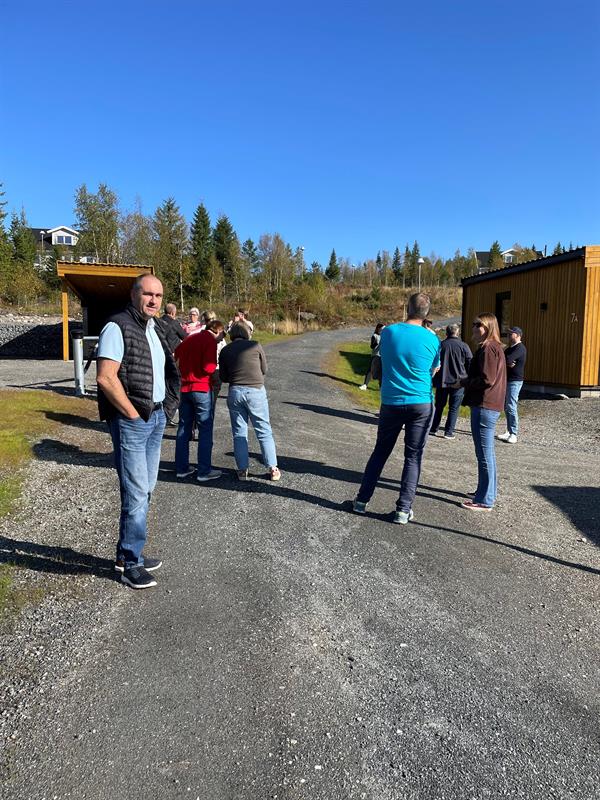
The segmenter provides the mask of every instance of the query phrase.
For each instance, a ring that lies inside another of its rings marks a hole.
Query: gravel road
[[[320,364],[335,342],[360,338],[351,331],[310,334],[268,347],[270,404],[283,477],[280,483],[265,482],[257,460],[251,466],[252,480],[240,485],[230,474],[207,486],[173,479],[174,429],[167,429],[160,478],[154,500],[148,551],[164,558],[157,589],[136,593],[115,583],[110,570],[119,497],[107,437],[100,425],[69,416],[58,441],[42,440],[28,473],[29,489],[19,509],[0,526],[0,556],[19,565],[15,578],[25,587],[44,590],[45,600],[22,613],[16,626],[2,635],[3,668],[0,674],[3,797],[7,800],[142,798],[382,800],[493,798],[594,798],[600,784],[598,728],[600,455],[597,401],[525,401],[521,443],[497,446],[501,496],[495,513],[481,517],[459,508],[462,493],[473,488],[476,466],[465,419],[454,442],[430,437],[413,522],[404,528],[388,522],[399,486],[401,453],[392,456],[365,518],[348,511],[376,432],[376,417],[352,404]],[[230,471],[234,467],[225,401],[217,409],[214,464]],[[21,383],[39,381],[60,390],[62,377],[21,374]],[[18,383],[1,368],[0,383]]]

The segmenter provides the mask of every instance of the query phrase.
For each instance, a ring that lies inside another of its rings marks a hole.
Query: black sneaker
[[[142,567],[137,566],[130,569],[125,570],[121,577],[121,582],[129,586],[134,589],[143,589],[152,587],[158,584],[156,580],[147,570]]]
[[[144,561],[143,565],[144,569],[148,572],[152,572],[156,570],[162,566],[162,560],[148,557],[144,557],[143,561]],[[122,557],[116,560],[114,566],[114,570],[123,574],[125,570],[125,561]]]

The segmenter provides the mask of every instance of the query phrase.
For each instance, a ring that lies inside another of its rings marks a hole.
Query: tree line
[[[251,303],[287,309],[320,305],[334,286],[372,292],[383,287],[450,287],[459,285],[462,278],[477,272],[478,262],[473,248],[463,255],[459,249],[449,260],[432,253],[422,257],[419,242],[389,251],[382,248],[373,258],[357,263],[337,255],[333,248],[327,265],[305,263],[303,246],[292,247],[277,233],[263,233],[256,242],[249,238],[241,242],[228,216],[221,212],[213,222],[205,205],[199,203],[189,224],[173,196],[165,199],[152,214],[145,214],[139,199],[132,210],[122,210],[116,192],[102,182],[94,193],[83,184],[77,188],[74,198],[74,226],[80,235],[74,249],[57,247],[39,259],[38,245],[29,227],[25,212],[13,213],[7,226],[6,200],[0,184],[0,295],[6,303],[17,302],[22,295],[38,296],[57,287],[55,261],[69,252],[78,260],[81,256],[93,257],[97,262],[152,265],[165,286],[165,297],[176,301],[182,310],[189,304]],[[489,268],[504,266],[498,241],[491,245]],[[518,260],[526,261],[539,255],[534,247],[519,249]]]

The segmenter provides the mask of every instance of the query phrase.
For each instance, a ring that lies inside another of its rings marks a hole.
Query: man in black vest
[[[136,279],[131,292],[131,303],[124,311],[110,318],[100,334],[97,358],[97,377],[100,418],[107,420],[112,438],[121,496],[121,510],[115,569],[121,573],[122,582],[138,590],[156,585],[156,580],[151,573],[162,565],[162,561],[142,555],[147,536],[147,516],[150,497],[157,480],[162,438],[167,416],[172,416],[178,404],[180,383],[178,370],[162,330],[154,323],[163,299],[162,283],[152,275],[144,274]]]
[[[441,343],[440,354],[440,368],[433,377],[433,385],[435,389],[435,410],[429,435],[435,436],[439,427],[445,406],[448,402],[448,411],[443,438],[454,441],[455,437],[454,431],[464,392],[460,382],[466,377],[472,357],[472,353],[469,347],[458,337],[459,327],[456,323],[446,326],[446,339]]]

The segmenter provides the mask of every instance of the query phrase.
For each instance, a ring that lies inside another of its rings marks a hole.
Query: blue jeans
[[[234,453],[236,463],[238,470],[244,470],[248,468],[249,461],[248,444],[248,420],[251,420],[261,450],[263,463],[269,468],[277,466],[276,450],[269,417],[269,409],[266,391],[264,387],[258,388],[234,385],[230,385],[227,400],[232,429]]]
[[[431,432],[437,432],[446,403],[449,401],[449,407],[444,431],[446,435],[453,435],[460,407],[464,394],[464,388],[441,387],[436,389],[435,398],[435,411],[431,428]]]
[[[196,422],[198,433],[198,448],[197,453],[198,475],[207,475],[211,470],[212,466],[211,461],[213,441],[214,408],[212,398],[212,392],[180,392],[179,423],[176,437],[175,464],[177,473],[184,473],[189,470],[189,449],[194,419]]]
[[[422,456],[429,431],[432,412],[432,403],[396,405],[381,404],[379,422],[375,447],[365,469],[361,485],[356,500],[367,503],[371,498],[384,467],[394,448],[400,432],[405,428],[404,449],[404,463],[399,496],[395,506],[397,510],[407,512],[411,509],[415,496],[421,469]]]
[[[143,562],[142,553],[147,537],[147,516],[150,499],[157,480],[160,458],[162,438],[166,422],[164,410],[153,411],[147,423],[141,418],[130,420],[119,414],[108,422],[113,443],[115,464],[119,478],[121,501],[121,509],[116,559],[124,558],[126,570]]]
[[[478,483],[473,502],[488,506],[493,508],[497,495],[497,476],[495,450],[495,428],[500,412],[490,410],[479,407],[471,407],[471,428],[478,465]]]
[[[505,400],[505,410],[508,432],[517,436],[519,427],[518,408],[518,398],[523,385],[523,381],[509,381],[507,384]]]

